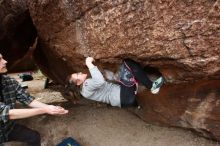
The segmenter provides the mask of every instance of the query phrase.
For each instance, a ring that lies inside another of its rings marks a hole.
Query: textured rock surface
[[[8,69],[11,71],[26,70],[35,68],[33,63],[34,63],[29,54],[25,56],[25,55],[28,51],[30,46],[32,45],[36,36],[37,35],[28,11],[27,5],[25,0],[0,0],[0,53],[2,53],[4,57],[8,62]]]
[[[80,71],[84,56],[94,56],[102,64],[105,62],[109,63],[115,68],[122,58],[129,57],[143,64],[159,68],[169,83],[177,83],[195,80],[205,78],[212,78],[219,79],[220,73],[220,61],[219,57],[220,51],[220,39],[219,0],[201,0],[197,1],[189,0],[180,1],[174,0],[167,1],[125,0],[114,0],[116,1],[107,0],[75,1],[71,0],[67,1],[61,0],[54,1],[48,0],[39,0],[35,1],[31,1],[29,5],[31,16],[41,39],[41,49],[44,54],[46,59],[52,63],[47,63],[47,69],[57,74],[53,78],[61,81],[65,75],[64,71],[68,73],[67,67],[71,71]]]
[[[143,118],[147,121],[151,123],[162,125],[183,127],[193,129],[202,134],[203,136],[211,138],[220,140],[220,130],[219,132],[220,124],[219,110],[220,108],[220,80],[211,80],[209,81],[201,81],[191,84],[183,84],[175,86],[169,85],[163,87],[158,95],[154,95],[149,93],[144,90],[140,91],[139,98],[139,102],[142,108],[136,112],[139,116]]]

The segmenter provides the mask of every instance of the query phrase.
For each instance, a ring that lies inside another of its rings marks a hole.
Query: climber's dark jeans
[[[28,128],[22,125],[16,123],[13,129],[8,136],[8,141],[15,141],[24,142],[28,144],[28,146],[41,146],[41,141],[40,134],[38,132]]]
[[[132,73],[134,76],[137,82],[143,84],[146,88],[151,89],[152,85],[152,82],[148,77],[145,72],[142,68],[140,64],[134,61],[129,59],[125,59],[126,64],[129,66],[132,71]],[[126,87],[128,86],[121,85],[121,91],[120,95],[121,101],[121,107],[133,106],[137,105],[136,99],[135,96],[136,98],[135,90],[136,92],[136,87],[135,85],[131,87]]]

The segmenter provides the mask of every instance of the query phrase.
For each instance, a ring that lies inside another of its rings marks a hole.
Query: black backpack
[[[132,70],[124,60],[123,63],[120,68],[120,72],[119,75],[120,79],[117,81],[122,85],[128,87],[136,86],[136,89],[135,94],[137,93],[138,87],[138,83],[135,78],[135,77],[132,72]]]
[[[29,73],[21,73],[23,74],[19,74],[19,76],[22,80],[22,82],[26,81],[30,81],[33,80],[33,76]]]

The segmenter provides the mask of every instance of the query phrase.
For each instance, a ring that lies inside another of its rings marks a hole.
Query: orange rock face
[[[114,1],[107,0],[95,1],[65,1],[61,0],[54,2],[47,0],[42,1],[38,0],[29,2],[30,14],[37,29],[41,45],[41,50],[47,60],[50,60],[48,64],[50,71],[56,73],[53,78],[61,82],[68,71],[81,71],[85,56],[92,56],[96,58],[100,64],[106,63],[115,66],[124,58],[131,58],[147,66],[157,67],[164,75],[168,83],[180,83],[203,79],[204,78],[215,79],[219,79],[220,71],[220,61],[219,57],[220,51],[219,30],[220,26],[219,17],[219,0],[215,1],[178,1],[174,0],[162,1],[146,1],[140,0],[130,1],[126,0]],[[37,58],[41,58],[39,54]]]
[[[138,100],[142,108],[135,112],[141,117],[148,122],[161,125],[174,126],[193,129],[198,132],[202,133],[203,136],[219,140],[220,136],[220,132],[219,129],[220,125],[219,123],[220,119],[219,115],[220,101],[220,80],[205,80],[203,81],[198,81],[198,82],[176,85],[166,85],[162,87],[158,95],[154,95],[144,90],[139,93]]]

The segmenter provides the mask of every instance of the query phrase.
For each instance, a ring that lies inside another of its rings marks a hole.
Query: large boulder
[[[152,95],[145,89],[140,91],[138,98],[139,103],[143,107],[136,113],[148,122],[169,126],[175,126],[193,129],[210,138],[220,140],[220,117],[219,119],[220,78],[220,0],[186,0],[182,1],[174,0],[161,1],[139,0],[92,0],[88,1],[74,0],[37,0],[29,2],[29,6],[30,14],[38,32],[39,38],[39,42],[38,47],[35,53],[35,57],[42,70],[53,79],[61,83],[64,83],[66,76],[72,72],[82,71],[86,71],[84,60],[86,56],[93,56],[101,69],[107,69],[115,73],[119,65],[124,58],[130,58],[140,63],[147,68],[151,67],[155,68],[162,73],[166,80],[166,84],[158,95]]]
[[[158,68],[165,77],[168,83],[180,83],[198,80],[203,78],[214,79],[219,79],[220,75],[220,61],[219,57],[220,51],[219,47],[220,43],[219,38],[220,33],[219,16],[219,0],[210,1],[208,0],[201,0],[195,1],[191,0],[179,1],[175,0],[161,1],[131,0],[120,0],[114,1],[110,0],[72,1],[58,0],[54,1],[50,0],[38,0],[34,1],[30,1],[29,6],[31,16],[36,27],[40,38],[41,54],[45,54],[44,58],[38,54],[36,59],[46,66],[47,72],[53,75],[53,79],[62,82],[67,74],[73,71],[81,71],[85,56],[92,56],[96,58],[97,63],[110,65],[113,71],[123,58],[131,58],[141,63],[145,66],[150,66]]]
[[[38,32],[39,38],[38,48],[35,53],[35,58],[45,73],[58,82],[64,83],[66,76],[72,72],[82,71],[86,71],[84,60],[86,56],[92,56],[96,59],[96,63],[102,69],[107,69],[115,73],[119,65],[124,58],[130,58],[140,63],[147,68],[151,67],[155,68],[162,73],[166,80],[166,84],[158,95],[152,95],[145,89],[140,91],[138,98],[139,103],[143,107],[136,113],[148,122],[169,126],[175,126],[193,129],[210,138],[220,140],[220,134],[219,130],[220,124],[219,111],[220,85],[220,20],[220,0],[199,0],[195,1],[191,0],[177,1],[179,0],[157,1],[135,0],[94,0],[88,1],[74,0],[36,0],[29,3],[30,14]]]

